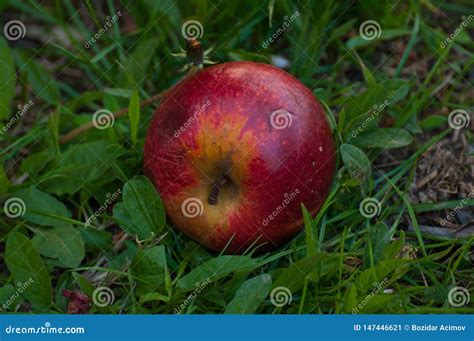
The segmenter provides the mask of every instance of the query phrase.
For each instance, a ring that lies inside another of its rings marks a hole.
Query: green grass
[[[316,1],[218,2],[196,1],[107,1],[100,7],[88,0],[81,9],[68,0],[48,5],[35,1],[3,2],[0,6],[5,23],[14,19],[22,21],[27,29],[26,37],[13,41],[0,37],[0,114],[2,128],[18,116],[0,138],[0,202],[19,197],[25,205],[25,213],[15,218],[0,215],[0,302],[6,312],[65,313],[69,302],[62,290],[81,291],[92,299],[103,286],[103,307],[99,296],[92,302],[90,313],[355,313],[474,313],[472,302],[455,308],[447,299],[451,287],[464,287],[474,295],[473,237],[454,239],[424,234],[418,221],[429,211],[443,217],[462,202],[462,193],[456,193],[450,200],[430,203],[412,203],[409,193],[420,158],[430,148],[456,133],[448,124],[447,113],[459,109],[472,113],[472,41],[467,27],[445,48],[439,47],[474,9],[470,1]],[[167,223],[161,200],[142,172],[144,136],[157,102],[140,108],[138,103],[176,84],[185,74],[186,59],[173,55],[185,48],[181,25],[191,19],[202,23],[204,31],[201,41],[211,61],[252,60],[271,64],[274,54],[289,60],[288,71],[309,87],[325,106],[338,147],[338,169],[330,195],[316,217],[305,211],[305,230],[284,247],[265,255],[221,255],[200,246]],[[123,108],[130,108],[107,129],[89,129],[64,144],[59,137],[92,120],[93,113],[105,108],[113,113]],[[375,20],[381,27],[380,37],[364,41],[358,29],[365,20]],[[83,46],[119,10],[122,14],[88,49]],[[296,19],[266,49],[262,45],[297,11]],[[378,214],[365,218],[358,206],[370,197]],[[286,305],[274,304],[276,289],[282,298],[292,296]],[[26,113],[17,115],[17,106],[30,102],[34,103]],[[461,132],[470,145],[474,135],[465,128]],[[390,151],[391,165],[381,167]],[[15,293],[31,279],[21,295]],[[472,198],[463,205],[474,207]],[[87,220],[103,206],[96,218]]]

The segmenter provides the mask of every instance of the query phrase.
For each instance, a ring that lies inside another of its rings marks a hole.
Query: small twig
[[[144,107],[162,99],[165,95],[195,73],[196,73],[197,69],[196,67],[192,67],[189,71],[179,82],[167,89],[139,103],[140,107]],[[94,126],[94,122],[90,121],[74,129],[68,133],[60,137],[60,144],[66,143],[70,141],[79,135],[93,128]],[[113,113],[114,120],[115,119],[125,116],[128,112],[128,107],[119,110]]]

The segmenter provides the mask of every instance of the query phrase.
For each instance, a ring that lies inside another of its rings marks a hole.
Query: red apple
[[[288,73],[269,65],[251,62],[229,62],[210,67],[189,78],[170,91],[155,114],[147,134],[144,159],[145,173],[155,184],[163,200],[167,213],[176,226],[187,235],[214,250],[225,250],[230,253],[241,253],[251,246],[263,245],[266,251],[286,242],[301,230],[302,220],[301,202],[313,215],[319,210],[329,191],[335,170],[335,149],[331,131],[322,108],[310,90]]]

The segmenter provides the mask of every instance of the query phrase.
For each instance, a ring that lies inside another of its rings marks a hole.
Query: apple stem
[[[207,200],[209,205],[216,205],[220,189],[228,183],[230,183],[230,181],[229,177],[225,174],[223,174],[213,185],[211,191],[211,192]]]

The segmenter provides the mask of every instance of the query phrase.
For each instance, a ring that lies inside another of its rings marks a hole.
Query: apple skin
[[[252,62],[228,62],[204,69],[171,89],[156,112],[147,133],[144,158],[144,171],[155,185],[163,200],[167,213],[175,225],[187,235],[209,248],[228,253],[243,253],[251,246],[259,246],[259,250],[271,250],[285,243],[301,230],[303,222],[301,203],[313,214],[317,213],[328,194],[335,172],[335,149],[333,137],[323,109],[310,90],[291,75],[270,65]]]

